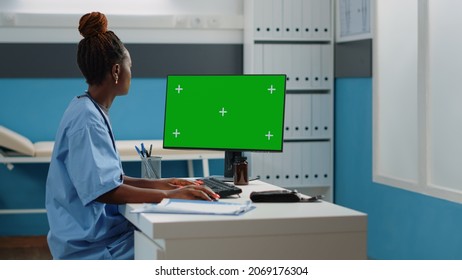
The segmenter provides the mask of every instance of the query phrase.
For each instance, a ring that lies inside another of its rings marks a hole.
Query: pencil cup
[[[152,156],[154,157],[142,158],[141,165],[141,174],[142,178],[156,179],[160,179],[161,177],[161,157],[157,156]]]

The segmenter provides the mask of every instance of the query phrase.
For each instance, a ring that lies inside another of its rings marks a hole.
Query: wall
[[[462,220],[458,218],[462,215],[462,205],[372,182],[372,78],[343,78],[336,80],[335,91],[335,193],[335,199],[338,204],[364,212],[368,214],[368,256],[372,259],[462,259]]]

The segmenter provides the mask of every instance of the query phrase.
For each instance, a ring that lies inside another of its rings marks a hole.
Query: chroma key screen
[[[204,76],[198,75],[188,76],[168,76],[167,83],[163,148],[182,149],[202,149],[248,151],[266,151],[281,152],[283,145],[284,111],[286,75],[218,75]]]

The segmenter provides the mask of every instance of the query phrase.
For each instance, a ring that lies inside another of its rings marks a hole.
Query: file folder
[[[311,165],[312,161],[311,146],[312,142],[304,142],[300,143],[300,150],[302,157],[302,175],[301,179],[303,187],[304,186],[312,186],[312,167]]]
[[[322,15],[321,18],[321,22],[320,26],[321,28],[320,33],[321,31],[321,37],[324,39],[330,39],[332,34],[331,27],[331,16],[332,12],[331,5],[332,5],[331,0],[321,0],[320,14]]]
[[[271,0],[269,1],[265,1],[269,3],[266,4],[271,4],[273,5],[272,11],[273,9],[273,26],[272,37],[275,38],[279,38],[283,36],[283,0],[272,0],[272,4]]]
[[[312,80],[311,84],[313,89],[320,89],[321,87],[321,74],[322,76],[321,69],[321,45],[310,45],[311,49],[311,56],[312,76]]]
[[[301,128],[300,137],[303,139],[310,138],[312,135],[312,94],[303,94],[300,101],[302,105],[303,104],[301,113],[300,115],[302,120],[301,123]]]
[[[293,187],[297,187],[302,186],[302,178],[303,170],[302,157],[304,156],[301,152],[301,145],[304,143],[298,142],[291,142],[293,143],[288,143],[291,148],[290,147],[291,167],[291,176],[289,182],[290,186]]]
[[[312,10],[312,0],[302,0],[302,9],[301,7],[302,13],[302,37],[305,38],[311,38],[313,33],[312,26],[312,14],[311,16]]]
[[[291,15],[292,23],[292,38],[302,38],[302,0],[293,0],[284,2],[292,2],[292,11]]]
[[[329,185],[330,177],[330,141],[324,141],[322,142],[312,142],[311,145],[312,150],[311,151],[312,155],[311,160],[311,167],[313,171],[312,186],[325,186]]]
[[[254,74],[262,74],[264,73],[263,68],[263,45],[261,44],[255,44],[254,49]]]
[[[304,56],[306,56],[306,53],[303,53],[303,49],[304,45],[300,44],[293,44],[295,45],[290,45],[291,63],[290,67],[293,74],[294,80],[293,78],[292,88],[296,90],[306,89],[306,86],[304,86],[304,82],[305,74],[303,68],[305,63],[303,59]]]
[[[312,10],[311,9],[312,25],[312,38],[318,39],[322,38],[320,30],[321,28],[321,16],[322,18],[321,11],[321,2],[327,0],[311,0],[311,4]]]
[[[293,13],[292,6],[292,1],[283,1],[283,37],[286,38],[291,38],[292,36],[293,31],[292,18],[292,11]]]
[[[254,20],[254,34],[255,38],[259,38],[264,36],[265,23],[264,22],[264,11],[261,7],[265,5],[265,0],[254,0],[253,12]]]
[[[330,89],[331,85],[331,81],[333,73],[333,53],[332,46],[330,45],[321,45],[321,55],[322,59],[321,64],[321,87],[324,89]]]
[[[293,110],[294,112],[293,105],[293,95],[291,94],[286,94],[285,106],[284,133],[284,139],[293,139]]]

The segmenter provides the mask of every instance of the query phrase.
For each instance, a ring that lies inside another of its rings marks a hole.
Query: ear
[[[113,80],[114,78],[116,85],[118,80],[119,79],[120,71],[120,65],[118,64],[114,64],[112,68],[111,75],[112,73]]]

